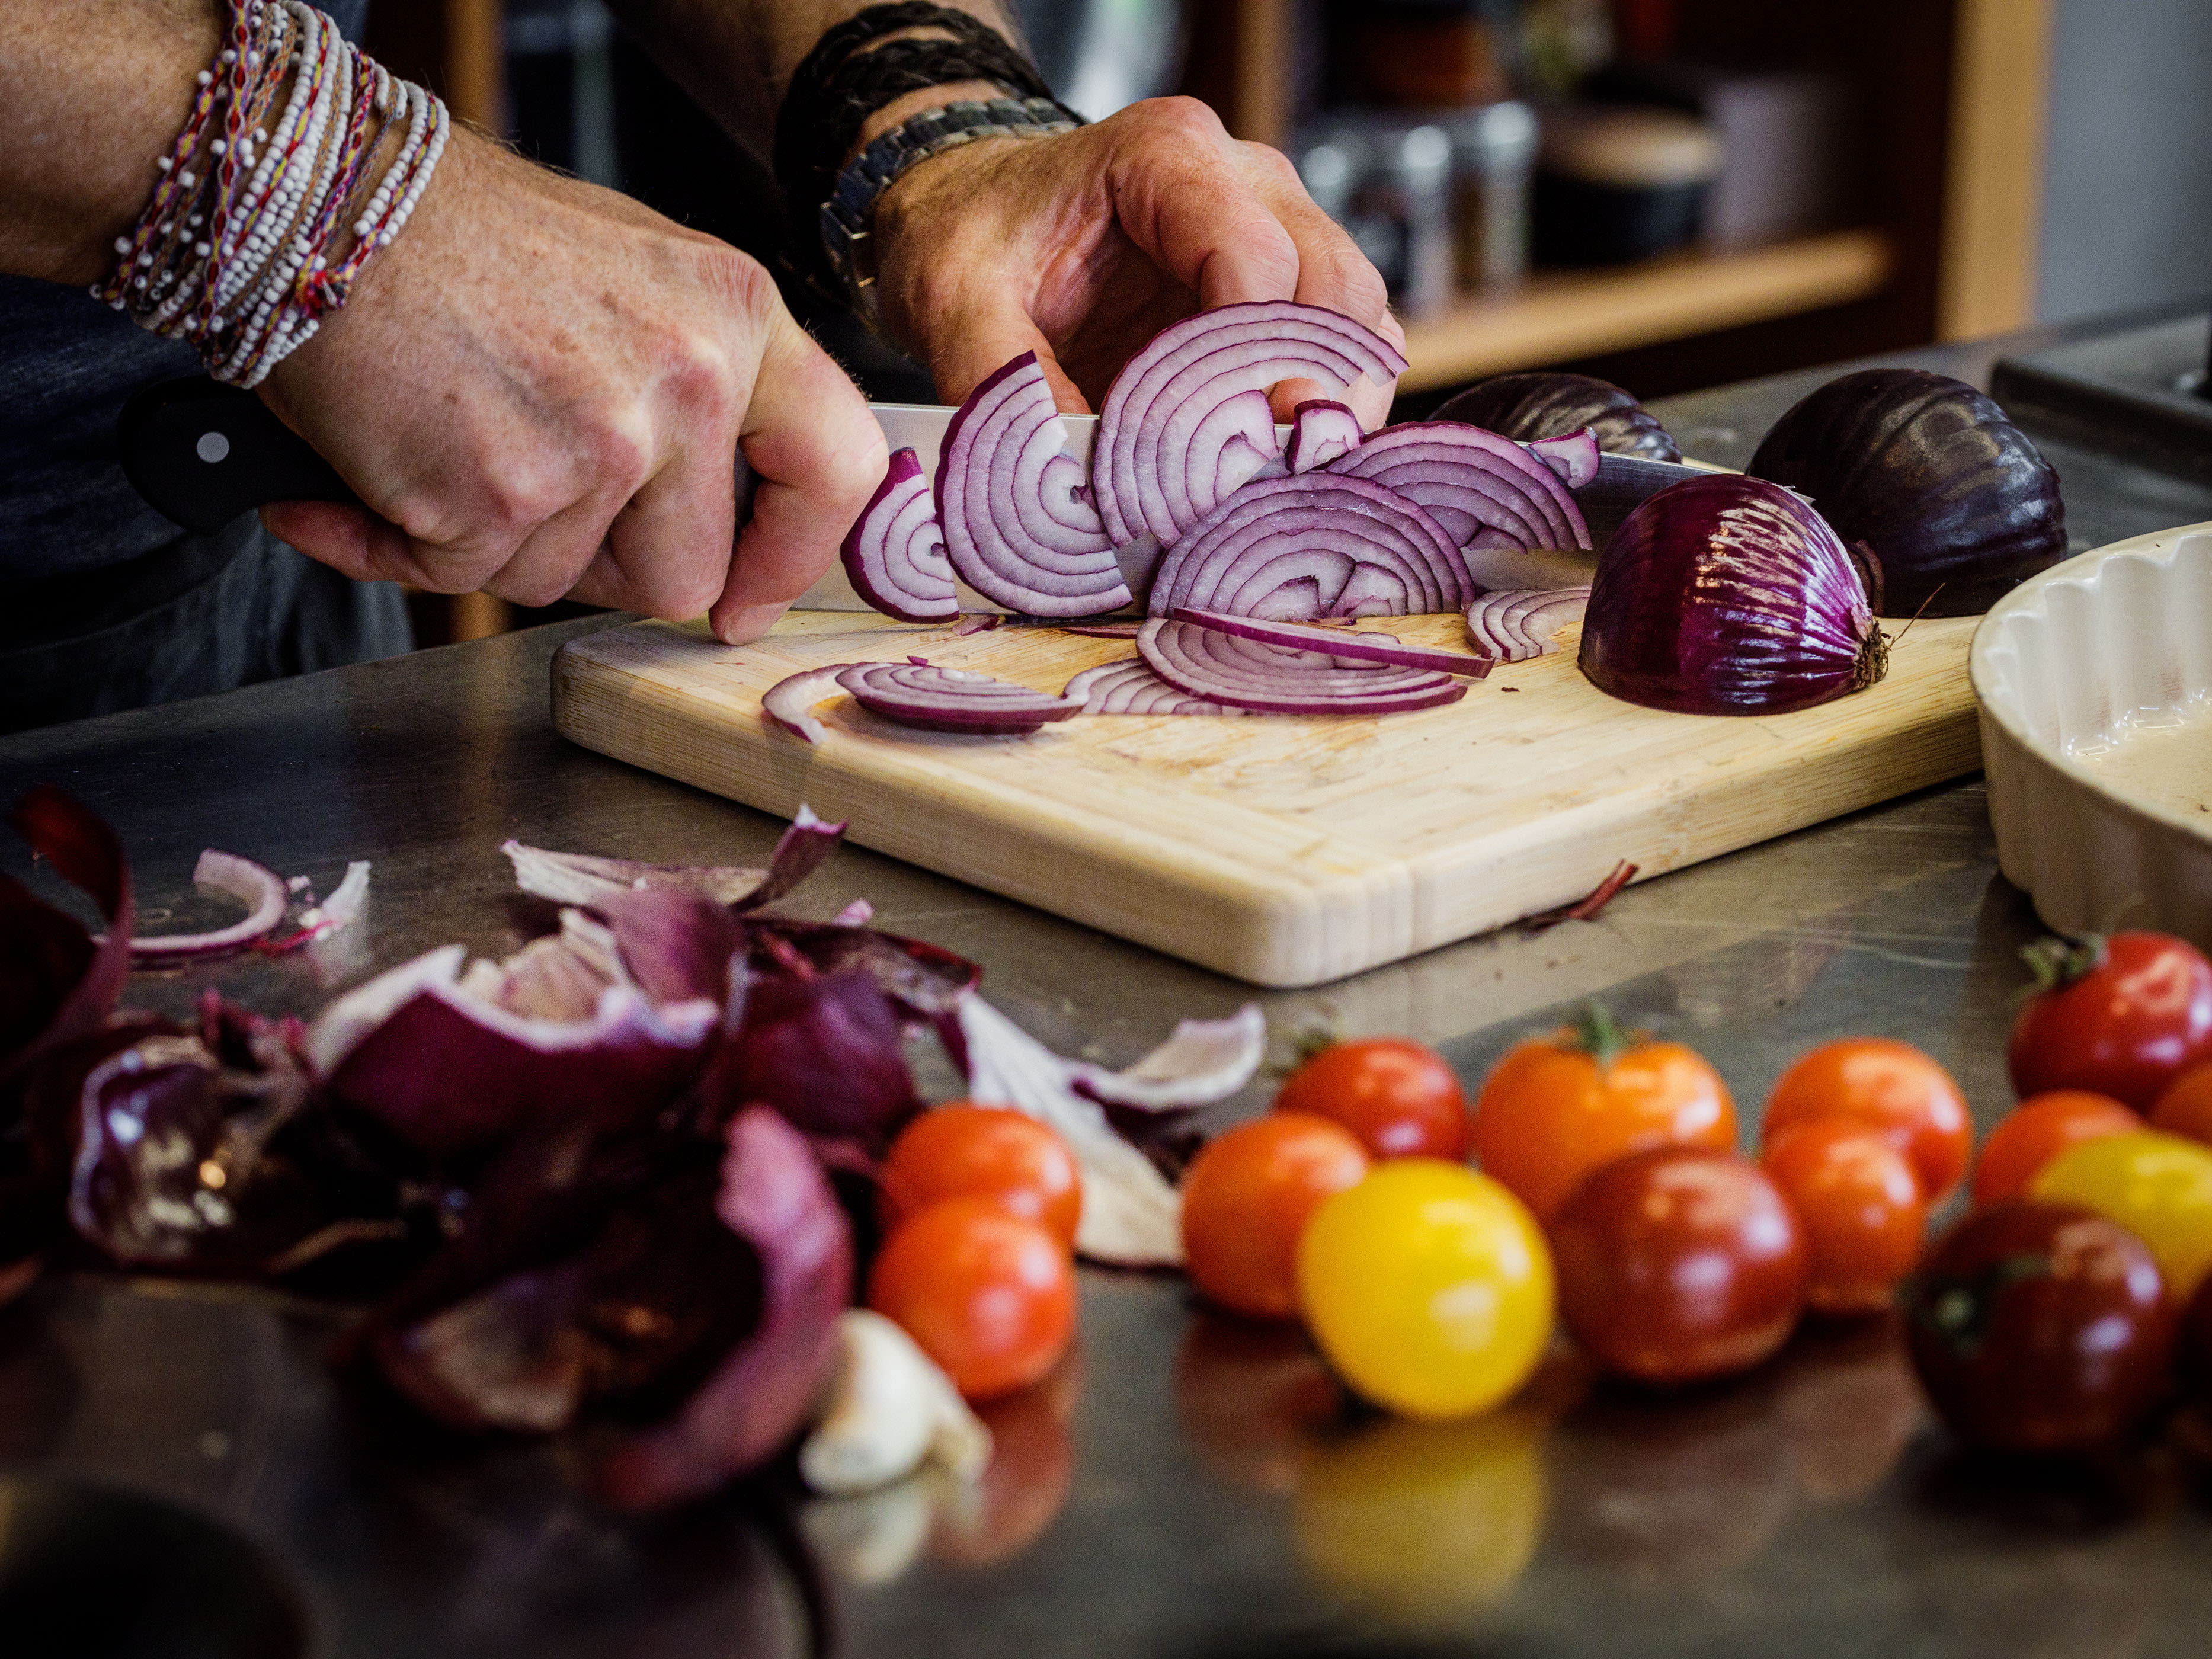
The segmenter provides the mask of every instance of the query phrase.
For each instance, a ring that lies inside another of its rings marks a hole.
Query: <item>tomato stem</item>
[[[2079,934],[2047,936],[2021,948],[2021,954],[2034,975],[2033,982],[2023,990],[2023,999],[2062,991],[2079,982],[2104,964],[2107,955],[2106,937],[2101,933],[2087,933]]]
[[[1592,1000],[1581,1016],[1567,1030],[1568,1045],[1591,1054],[1601,1070],[1609,1069],[1636,1042],[1639,1035],[1624,1029],[1604,1004]]]
[[[2026,1251],[1992,1262],[1969,1278],[1917,1276],[1906,1285],[1904,1299],[1911,1316],[1937,1334],[1963,1357],[1972,1358],[1987,1337],[1989,1323],[2003,1293],[2013,1284],[2049,1273],[2051,1266],[2048,1254]]]

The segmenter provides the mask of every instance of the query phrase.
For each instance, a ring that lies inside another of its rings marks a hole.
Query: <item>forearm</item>
[[[763,158],[768,155],[776,110],[794,70],[827,30],[854,15],[878,0],[611,0],[624,27],[655,62],[738,140]],[[981,20],[1012,40],[1019,38],[1009,9],[999,0],[940,0],[940,3]],[[910,94],[895,107],[897,120],[952,96],[988,96],[994,90],[980,82],[931,94]],[[870,123],[869,137],[885,124],[882,118]]]
[[[112,240],[131,230],[158,179],[155,161],[186,120],[199,72],[218,51],[221,25],[219,0],[0,0],[0,272],[76,283],[98,281],[112,260]]]

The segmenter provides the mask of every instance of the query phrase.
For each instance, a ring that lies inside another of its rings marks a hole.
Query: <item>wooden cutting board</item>
[[[1079,670],[1134,653],[1131,643],[1012,627],[962,637],[851,613],[794,611],[755,647],[721,647],[698,625],[633,624],[572,641],[556,658],[553,702],[557,728],[579,744],[782,816],[805,803],[866,846],[1263,986],[1310,986],[1396,960],[1580,898],[1626,859],[1647,878],[1976,769],[1980,753],[1966,653],[1977,618],[1919,621],[1895,645],[1884,683],[1819,708],[1775,717],[1695,717],[1649,711],[1603,696],[1577,672],[1571,629],[1546,658],[1499,668],[1454,706],[1382,719],[1078,717],[1022,739],[939,735],[893,726],[839,696],[818,710],[830,735],[817,748],[774,728],[759,712],[760,696],[785,675],[834,662],[902,659],[910,653],[1056,692]],[[1412,642],[1462,646],[1460,617],[1397,618],[1388,629]]]

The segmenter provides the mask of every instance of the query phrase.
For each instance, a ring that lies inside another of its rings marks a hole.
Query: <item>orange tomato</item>
[[[2140,1131],[2147,1126],[2136,1113],[2110,1097],[2086,1091],[2057,1090],[2023,1101],[1987,1138],[1974,1171],[1972,1194],[1978,1206],[2021,1195],[2044,1166],[2072,1145],[2106,1135]]]
[[[1580,1026],[1523,1042],[1507,1054],[1486,1079],[1476,1103],[1473,1138],[1480,1167],[1522,1200],[1546,1224],[1589,1174],[1629,1153],[1668,1146],[1732,1152],[1737,1142],[1737,1122],[1731,1097],[1717,1072],[1691,1048],[1672,1042],[1656,1042],[1622,1033],[1603,1010],[1594,1008]]]
[[[1335,1042],[1320,1051],[1291,1076],[1275,1098],[1275,1109],[1309,1113],[1334,1121],[1352,1132],[1375,1159],[1422,1155],[1456,1160],[1464,1154],[1468,1105],[1455,1073],[1439,1054],[1421,1045],[1404,1039],[1373,1038]]]
[[[1850,1118],[1888,1139],[1915,1163],[1924,1198],[1932,1206],[1948,1196],[1965,1176],[1972,1150],[1973,1130],[1964,1097],[1949,1075],[1929,1056],[1908,1044],[1883,1038],[1846,1038],[1817,1047],[1797,1060],[1778,1081],[1766,1107],[1762,1132],[1764,1144],[1771,1144],[1783,1131],[1811,1120],[1835,1116]]]
[[[1235,1311],[1263,1317],[1289,1318],[1297,1312],[1296,1261],[1298,1239],[1311,1213],[1324,1200],[1361,1182],[1370,1164],[1358,1139],[1337,1122],[1305,1113],[1276,1111],[1230,1130],[1205,1146],[1185,1174],[1182,1188],[1182,1228],[1188,1273],[1200,1292]]]
[[[1797,1216],[1806,1237],[1811,1264],[1806,1292],[1807,1305],[1824,1312],[1846,1314],[1875,1311],[1889,1304],[1893,1288],[1916,1266],[1924,1234],[1926,1207],[1915,1165],[1903,1152],[1855,1119],[1828,1118],[1800,1124],[1782,1133],[1766,1148],[1764,1161],[1768,1172]]]
[[[1028,1386],[1051,1370],[1067,1348],[1076,1325],[1076,1293],[1072,1260],[1061,1240],[1038,1223],[1015,1215],[991,1199],[965,1198],[945,1201],[915,1213],[896,1228],[877,1255],[868,1281],[868,1306],[898,1323],[945,1370],[961,1393],[972,1401],[991,1398]]]
[[[1014,1213],[1039,1222],[1072,1249],[1083,1205],[1079,1168],[1066,1145],[1052,1129],[1018,1110],[960,1103],[938,1108],[915,1119],[896,1139],[883,1166],[881,1212],[887,1227],[943,1200],[969,1197],[992,1199]]]
[[[2212,1065],[2203,1065],[2182,1072],[2157,1098],[2149,1119],[2153,1126],[2171,1133],[2212,1144]]]

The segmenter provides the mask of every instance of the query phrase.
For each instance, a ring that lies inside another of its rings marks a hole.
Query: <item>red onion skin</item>
[[[1835,536],[1812,507],[1779,486],[1735,475],[1716,475],[1670,486],[1644,501],[1626,519],[1599,558],[1582,635],[1580,667],[1601,691],[1648,707],[1691,714],[1773,714],[1808,708],[1871,684],[1887,671],[1887,646],[1870,611],[1858,573]]]
[[[842,562],[856,592],[875,609],[901,620],[919,623],[951,620],[958,615],[957,596],[929,489],[915,450],[904,447],[890,456],[885,477],[840,545]],[[901,586],[896,574],[902,565],[916,585]]]
[[[121,844],[108,824],[70,796],[52,786],[39,786],[21,798],[11,816],[14,825],[33,852],[47,859],[59,875],[92,896],[108,924],[104,939],[95,944],[74,918],[38,899],[12,878],[0,873],[0,963],[17,964],[6,981],[9,996],[0,1006],[0,1102],[39,1059],[69,1042],[97,1030],[112,1012],[129,974],[133,915],[130,874]]]

